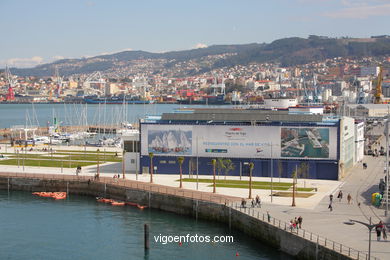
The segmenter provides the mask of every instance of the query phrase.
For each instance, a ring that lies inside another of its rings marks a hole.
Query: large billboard
[[[296,127],[274,126],[247,126],[215,125],[172,125],[142,124],[141,131],[141,154],[146,156],[150,152],[156,154],[178,156],[182,155],[187,156],[240,158],[286,158],[337,159],[337,127]]]
[[[329,128],[295,128],[287,128],[281,127],[281,157],[306,158],[329,158]]]

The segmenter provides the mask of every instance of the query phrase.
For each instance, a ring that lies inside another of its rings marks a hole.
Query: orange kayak
[[[147,208],[147,206],[144,206],[137,204],[137,207],[142,210],[145,208]]]
[[[111,205],[116,206],[124,206],[125,204],[125,202],[113,201],[112,200]]]

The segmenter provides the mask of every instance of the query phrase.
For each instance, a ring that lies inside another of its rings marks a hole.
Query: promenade
[[[357,164],[342,181],[304,180],[299,180],[299,186],[314,187],[318,190],[314,196],[307,198],[296,198],[296,207],[291,207],[291,198],[273,197],[271,203],[270,190],[253,190],[253,197],[259,195],[262,200],[262,207],[251,209],[250,214],[264,216],[269,212],[272,218],[288,223],[291,219],[302,216],[303,220],[302,228],[315,234],[366,254],[368,250],[368,229],[360,224],[348,225],[344,223],[351,219],[368,222],[371,217],[373,223],[377,223],[381,220],[385,222],[390,222],[390,218],[385,218],[384,210],[371,206],[371,193],[378,191],[379,179],[384,177],[384,157],[376,157],[366,156],[363,161],[368,164],[368,168],[363,170],[361,162]],[[199,183],[197,192],[197,186],[195,182],[190,183],[184,182],[184,189],[179,189],[178,175],[159,175],[157,172],[154,176],[154,186],[156,192],[173,194],[224,203],[224,199],[239,205],[241,198],[248,198],[248,189],[217,188],[217,194],[213,196],[211,185],[204,183]],[[38,167],[22,167],[1,165],[0,172],[4,173],[49,174],[60,174],[75,176],[75,168],[64,168],[62,173],[60,168]],[[390,241],[376,241],[376,235],[373,230],[372,237],[371,255],[380,259],[390,259]],[[121,163],[107,163],[100,166],[100,176],[110,182],[114,182],[113,175],[119,173],[122,179]],[[150,178],[149,174],[139,175],[132,173],[126,173],[126,180],[133,185],[137,183],[145,188],[148,184]],[[93,176],[97,170],[96,165],[83,167],[81,176]],[[333,211],[328,210],[330,193],[334,195]],[[337,195],[339,190],[343,191],[343,199],[339,202]],[[352,204],[348,204],[346,198],[349,193],[352,197]],[[256,181],[268,181],[271,179],[255,177]],[[280,179],[282,181],[291,183],[292,179]],[[116,183],[125,185],[121,178]],[[272,181],[279,181],[277,177]],[[206,178],[204,175],[199,178]],[[247,180],[248,176],[242,179]],[[188,178],[188,174],[183,176]]]

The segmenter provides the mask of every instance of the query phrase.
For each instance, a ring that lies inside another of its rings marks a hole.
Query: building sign
[[[270,126],[238,126],[216,125],[173,125],[141,124],[141,154],[146,156],[150,152],[161,155],[205,157],[244,158],[286,158],[337,159],[337,127],[292,127]]]

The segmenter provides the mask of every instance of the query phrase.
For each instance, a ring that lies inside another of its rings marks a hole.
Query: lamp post
[[[389,184],[388,186],[389,180],[389,114],[386,123],[385,131],[386,137],[386,183],[385,190],[386,188],[385,195],[386,201],[385,216],[388,216],[388,212],[389,194]]]
[[[125,178],[125,151],[124,149],[122,156],[122,174],[124,180]]]
[[[198,142],[198,136],[196,136],[196,156],[197,154],[196,161],[196,170],[197,178],[196,187],[197,191],[199,187],[199,166],[198,168],[199,163],[198,148],[199,143]]]
[[[150,162],[150,183],[153,183],[153,156],[154,156],[153,152],[149,152]]]
[[[98,148],[97,150],[97,167],[96,178],[99,179],[100,175],[100,167],[99,162],[100,164],[99,159],[99,154],[100,150]]]
[[[271,145],[271,186],[270,184],[271,192],[271,204],[273,201],[273,146],[272,141],[270,145]]]
[[[365,226],[369,229],[369,238],[368,255],[368,259],[372,259],[370,258],[371,254],[371,235],[372,229],[377,225],[375,224],[371,224],[371,216],[369,222],[370,223],[365,223],[360,221],[354,220],[351,219],[350,222],[354,222],[359,223]]]

